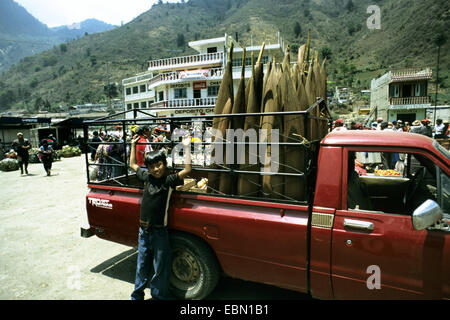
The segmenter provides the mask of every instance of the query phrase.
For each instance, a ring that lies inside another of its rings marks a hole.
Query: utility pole
[[[111,100],[110,85],[109,68],[109,63],[107,60],[106,64],[107,80],[107,84],[108,100],[108,110],[112,109],[111,108]]]
[[[434,126],[436,125],[437,107],[437,102],[438,98],[437,97],[438,93],[439,77],[439,69],[440,51],[440,45],[438,45],[438,49],[437,66],[437,71],[435,87],[435,98],[434,115]]]
[[[440,47],[445,43],[447,39],[445,33],[441,33],[436,36],[434,43],[438,46],[437,66],[436,84],[435,87],[435,98],[434,117],[434,125],[436,125],[437,111],[437,102],[438,98],[437,97],[438,93],[439,77],[440,56]]]

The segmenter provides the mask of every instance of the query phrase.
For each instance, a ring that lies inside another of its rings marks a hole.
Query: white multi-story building
[[[124,91],[125,110],[141,110],[156,116],[197,115],[213,114],[216,101],[227,60],[227,53],[232,40],[226,33],[224,37],[189,42],[189,46],[197,51],[197,55],[174,57],[150,61],[148,71],[129,78],[123,79],[122,83]],[[277,56],[277,61],[282,61],[284,54],[284,47],[282,39],[278,35],[278,42],[274,44],[266,44],[262,60],[263,64]],[[243,49],[235,43],[232,58],[234,86],[236,92],[241,73]],[[253,51],[255,58],[255,63],[262,45],[246,47],[245,76],[247,81],[251,75],[251,54]],[[128,118],[138,117],[146,115],[135,111],[134,114],[127,113]]]

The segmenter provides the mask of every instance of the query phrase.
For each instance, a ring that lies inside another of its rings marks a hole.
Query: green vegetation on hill
[[[50,28],[36,19],[21,6],[12,0],[0,0],[0,72],[8,70],[10,66],[18,62],[25,57],[34,55],[49,49],[63,42],[78,38],[82,36],[86,33],[92,33],[106,31],[115,27],[106,23],[93,19],[89,19],[79,23],[79,27],[75,28],[70,28],[65,26]]]
[[[130,23],[106,32],[86,35],[81,38],[53,48],[40,54],[24,58],[0,76],[0,111],[11,109],[34,111],[38,109],[51,109],[80,103],[106,101],[104,86],[109,82],[117,83],[119,98],[122,94],[121,80],[147,70],[147,61],[166,57],[195,54],[194,50],[186,46],[189,41],[237,34],[240,42],[246,45],[277,42],[277,32],[294,48],[305,42],[309,29],[312,37],[311,46],[328,59],[328,79],[339,85],[349,86],[357,90],[370,87],[370,80],[383,74],[391,69],[413,66],[431,66],[435,77],[437,48],[433,40],[437,35],[449,30],[449,2],[444,0],[358,0],[191,0],[184,3],[155,5]],[[450,39],[441,46],[439,105],[450,102],[449,53]],[[366,23],[371,14],[367,14],[367,6],[377,4],[381,10],[381,30],[369,30]],[[433,99],[434,84],[429,89]]]

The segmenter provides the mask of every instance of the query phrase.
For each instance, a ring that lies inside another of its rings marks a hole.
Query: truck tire
[[[206,297],[213,291],[217,284],[220,276],[220,268],[217,260],[210,247],[202,241],[192,236],[175,233],[171,235],[172,255],[171,291],[177,298],[184,299],[202,299]]]

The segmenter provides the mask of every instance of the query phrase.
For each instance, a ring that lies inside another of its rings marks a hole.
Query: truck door
[[[424,200],[431,199],[439,203],[444,212],[444,217],[449,218],[449,168],[441,164],[429,154],[411,150],[405,153],[387,152],[352,148],[344,150],[344,166],[341,210],[336,211],[332,237],[332,262],[331,273],[334,296],[339,299],[417,299],[430,298],[435,299],[450,298],[450,235],[449,230],[414,229],[412,223],[412,213]],[[400,176],[383,176],[383,174],[390,174],[400,172]],[[395,171],[376,171],[378,170],[397,170]]]

